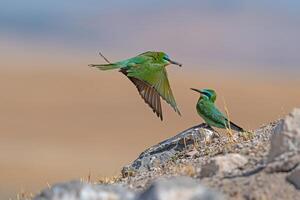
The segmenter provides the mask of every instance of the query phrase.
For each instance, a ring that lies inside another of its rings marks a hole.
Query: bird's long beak
[[[201,93],[201,91],[194,88],[191,88],[191,90],[194,90],[196,92]]]
[[[202,91],[194,88],[189,88],[192,90],[202,94]]]
[[[171,60],[172,59],[167,58],[163,58],[172,64],[177,65],[180,67],[182,67],[182,64],[179,63]]]

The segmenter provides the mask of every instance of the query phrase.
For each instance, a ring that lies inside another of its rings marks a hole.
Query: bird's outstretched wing
[[[155,114],[162,120],[163,120],[163,116],[162,111],[160,97],[159,93],[157,92],[155,88],[146,82],[138,79],[134,77],[127,76],[132,82],[136,87],[139,93],[144,100],[152,109]],[[121,68],[120,72],[121,72],[126,75],[128,75],[127,74],[126,70],[122,70]]]
[[[134,58],[130,59],[130,61],[126,63],[126,67],[121,68],[120,71],[128,77],[136,86],[138,90],[142,97],[145,101],[154,111],[162,120],[162,114],[160,100],[160,96],[169,104],[172,106],[175,111],[180,115],[181,114],[178,108],[170,86],[166,70],[164,65],[158,64],[153,64],[153,58],[143,55],[141,55]],[[154,100],[151,98],[157,99],[158,95],[158,100]],[[158,101],[160,103],[154,103]]]
[[[178,108],[174,97],[170,86],[167,74],[165,67],[161,65],[157,66],[149,64],[144,64],[143,66],[137,65],[127,70],[128,74],[128,77],[133,77],[143,81],[147,83],[151,86],[155,88],[155,89],[164,100],[173,107],[174,111],[175,110],[180,116],[181,114]]]
[[[153,84],[154,87],[160,95],[166,102],[172,106],[176,113],[177,112],[180,116],[181,114],[178,108],[174,97],[170,86],[166,70],[164,69],[166,68],[162,68],[161,70],[156,72],[157,74],[157,80],[154,81],[149,84]]]

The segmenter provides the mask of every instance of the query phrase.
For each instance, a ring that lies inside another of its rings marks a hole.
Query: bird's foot
[[[184,148],[187,149],[186,137],[183,137]]]
[[[232,138],[228,138],[228,143],[231,144],[236,144],[237,143],[237,139],[233,137]]]
[[[245,132],[240,132],[241,137],[245,140],[245,141],[250,140],[254,137],[254,132],[250,131],[243,131]]]
[[[233,144],[237,142],[235,138],[234,139],[234,135],[231,129],[226,128],[226,132],[229,143]]]

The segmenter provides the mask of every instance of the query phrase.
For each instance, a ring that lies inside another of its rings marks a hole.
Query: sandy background
[[[59,69],[47,70],[0,70],[0,89],[1,93],[0,108],[1,113],[0,118],[0,159],[1,195],[7,197],[23,190],[33,192],[54,182],[85,177],[91,173],[94,180],[100,177],[118,174],[121,167],[135,158],[144,149],[158,142],[202,121],[196,114],[195,104],[199,96],[188,89],[192,87],[202,88],[206,87],[215,88],[219,95],[217,103],[222,110],[225,100],[232,119],[240,125],[248,129],[254,129],[268,122],[283,116],[296,106],[300,106],[299,81],[295,81],[273,77],[264,78],[255,73],[241,74],[223,73],[206,70],[191,73],[185,72],[187,67],[179,68],[170,66],[169,75],[174,93],[183,115],[182,117],[177,116],[167,104],[163,103],[163,108],[165,120],[161,122],[144,103],[136,91],[135,87],[121,74],[117,72],[103,72],[83,66],[74,66],[74,70]]]
[[[229,0],[222,2],[214,0],[189,0],[189,3],[181,0],[153,0],[149,1],[131,0],[121,0],[101,1],[97,0],[73,1],[46,0],[42,1],[30,0],[25,1],[1,0],[0,5],[0,177],[0,199],[7,199],[22,191],[35,192],[54,182],[87,177],[90,172],[94,180],[100,177],[117,174],[123,165],[133,160],[142,150],[191,126],[203,122],[197,115],[195,108],[198,95],[191,91],[189,87],[204,88],[214,88],[218,94],[217,104],[223,109],[225,99],[232,120],[247,129],[253,129],[283,116],[293,108],[300,105],[299,75],[300,71],[300,1],[288,0],[284,1],[258,0],[245,1]],[[171,58],[185,65],[181,68],[173,66],[168,67],[170,81],[178,104],[183,116],[179,117],[167,104],[163,103],[164,121],[160,121],[145,104],[130,81],[119,72],[103,72],[87,67],[91,63],[100,63],[104,61],[96,54],[100,50],[112,61],[124,59],[149,50],[159,50],[167,52]]]

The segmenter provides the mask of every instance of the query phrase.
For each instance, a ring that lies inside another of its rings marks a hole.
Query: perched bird
[[[128,77],[136,87],[139,93],[144,100],[152,109],[155,114],[163,121],[163,117],[160,98],[161,97],[168,103],[169,103],[178,114],[181,115],[172,92],[169,82],[166,69],[165,67],[171,64],[182,66],[181,64],[171,60],[167,54],[163,52],[148,51],[137,56],[129,59],[113,63],[109,62],[100,52],[100,54],[105,60],[109,64],[92,64],[88,66],[99,68],[98,69],[102,70],[106,70],[119,69],[119,71]]]
[[[197,103],[196,108],[198,113],[204,120],[209,126],[214,127],[226,129],[231,129],[240,132],[245,132],[244,129],[235,124],[227,119],[227,117],[221,112],[219,110],[215,105],[216,98],[217,96],[215,91],[210,89],[206,89],[200,90],[192,88],[190,89],[193,90],[201,94],[201,95]]]

